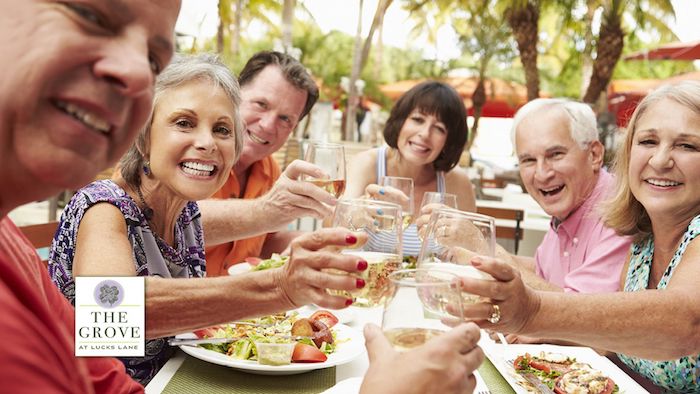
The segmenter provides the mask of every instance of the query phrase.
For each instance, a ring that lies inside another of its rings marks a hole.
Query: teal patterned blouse
[[[685,356],[679,359],[667,361],[659,361],[649,360],[618,354],[619,358],[632,369],[648,378],[661,388],[676,393],[700,393],[700,355]],[[633,244],[629,267],[625,282],[624,291],[629,292],[647,289],[654,248],[653,238],[646,241]],[[677,265],[680,261],[688,245],[700,232],[700,215],[697,215],[690,223],[676,252],[658,284],[657,289],[665,289],[672,276]]]

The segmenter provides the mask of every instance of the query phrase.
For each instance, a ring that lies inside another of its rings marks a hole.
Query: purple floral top
[[[128,237],[133,249],[134,264],[138,276],[156,276],[166,278],[184,278],[205,276],[204,238],[200,220],[200,213],[196,202],[188,202],[176,222],[174,230],[175,244],[174,248],[152,232],[148,222],[137,204],[124,190],[111,180],[95,181],[79,190],[66,207],[60,219],[59,228],[52,243],[49,259],[49,273],[52,280],[71,303],[74,303],[75,291],[72,269],[79,225],[86,211],[97,203],[108,203],[117,207],[124,216]],[[128,373],[136,380],[146,385],[170,357],[170,348],[167,344],[167,338],[146,341],[146,355],[142,358],[120,358],[125,365]]]

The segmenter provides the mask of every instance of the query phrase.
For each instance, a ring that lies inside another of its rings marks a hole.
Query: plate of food
[[[621,393],[633,394],[649,393],[616,366],[613,362],[597,353],[591,348],[583,347],[548,345],[526,345],[513,344],[509,345],[494,345],[483,348],[487,356],[517,394],[552,392],[559,394],[578,393],[604,394]]]
[[[296,311],[212,327],[194,332],[178,335],[176,339],[191,339],[200,338],[215,339],[222,338],[221,343],[179,346],[185,353],[202,360],[256,374],[271,375],[283,375],[296,374],[346,363],[365,353],[364,340],[362,333],[343,324],[336,324],[337,318],[327,311],[320,310],[305,319]]]

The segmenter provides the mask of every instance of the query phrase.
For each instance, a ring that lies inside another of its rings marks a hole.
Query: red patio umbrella
[[[641,60],[645,59],[652,60],[695,60],[700,59],[700,41],[696,41],[692,42],[676,42],[662,45],[654,49],[637,52],[629,55],[624,58],[626,60]]]

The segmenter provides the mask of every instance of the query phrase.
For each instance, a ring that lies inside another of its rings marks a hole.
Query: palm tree
[[[347,100],[344,138],[347,140],[352,140],[355,134],[355,125],[356,127],[355,115],[358,102],[358,95],[356,83],[367,61],[372,42],[373,35],[383,19],[383,16],[393,0],[379,0],[368,35],[362,45],[362,27],[361,23],[363,4],[363,0],[359,0],[359,11],[358,22],[353,59],[353,65],[351,70],[350,81],[348,92],[348,100]]]
[[[540,5],[538,0],[512,0],[505,12],[506,19],[513,32],[518,48],[522,65],[525,72],[525,78],[527,90],[528,101],[532,100],[539,97],[539,73],[537,65],[538,26],[539,20]]]
[[[593,72],[587,88],[582,100],[588,103],[595,103],[606,89],[615,67],[621,56],[624,45],[625,33],[623,27],[623,16],[627,13],[637,26],[645,26],[650,25],[658,30],[669,29],[666,25],[660,22],[664,16],[675,16],[671,0],[609,0],[603,2],[603,16],[596,46],[596,58],[593,65]],[[657,18],[655,14],[659,14],[663,17]]]

